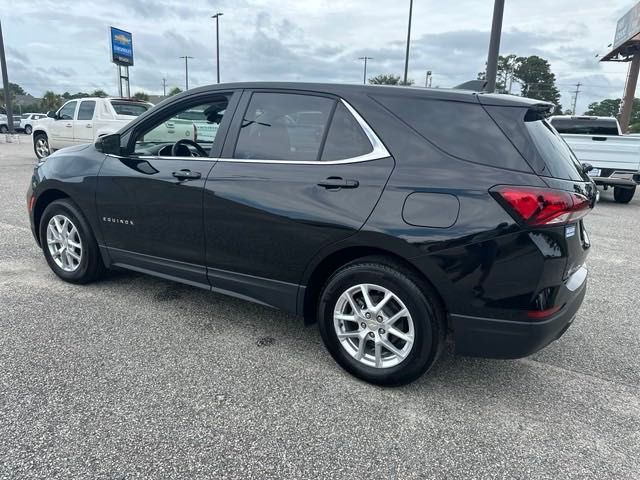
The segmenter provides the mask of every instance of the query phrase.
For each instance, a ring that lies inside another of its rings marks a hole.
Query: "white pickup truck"
[[[640,136],[623,135],[616,119],[612,117],[580,116],[552,116],[549,120],[552,125],[561,135],[573,151],[580,162],[593,167],[588,173],[596,184],[606,189],[613,187],[615,201],[619,203],[629,203],[633,197],[636,189],[636,185],[640,184]]]
[[[40,159],[48,155],[53,151],[76,144],[92,143],[100,136],[116,132],[132,120],[149,109],[153,104],[135,99],[121,98],[106,98],[88,97],[68,101],[54,113],[50,114],[48,118],[40,120],[33,128],[33,141],[35,154]]]

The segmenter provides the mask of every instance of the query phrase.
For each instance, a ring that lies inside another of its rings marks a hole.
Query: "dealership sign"
[[[131,66],[134,64],[133,55],[133,51],[132,34],[123,30],[114,27],[110,27],[110,41],[112,62],[124,66]]]
[[[640,3],[638,3],[630,10],[618,21],[613,46],[614,49],[621,45],[632,38],[640,32]]]

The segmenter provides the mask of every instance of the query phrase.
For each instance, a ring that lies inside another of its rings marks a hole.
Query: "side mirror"
[[[48,115],[46,116],[53,119],[57,119],[57,116],[55,111],[48,111],[46,115]]]
[[[582,170],[585,174],[586,173],[590,172],[594,168],[591,164],[587,163],[583,163],[582,166]]]
[[[94,145],[97,150],[105,154],[120,155],[121,153],[121,139],[120,134],[116,133],[102,136],[97,139]]]

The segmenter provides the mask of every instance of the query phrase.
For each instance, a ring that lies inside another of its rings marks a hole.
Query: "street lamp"
[[[195,57],[189,56],[181,56],[178,58],[184,58],[185,62],[185,90],[188,90],[189,88],[188,77],[188,59],[192,59]]]
[[[410,0],[409,12],[408,29],[407,33],[406,52],[405,58],[404,75],[404,85],[408,85],[408,77],[407,79],[408,73],[409,54],[410,46],[411,30],[412,16],[412,10],[413,0]]]
[[[216,53],[217,75],[217,82],[219,85],[220,81],[220,66],[219,43],[219,17],[223,15],[224,14],[219,12],[214,15],[210,18],[215,18],[216,22]]]
[[[502,24],[503,20],[504,6],[505,0],[495,0],[494,7],[492,25],[487,64],[486,77],[487,83],[485,89],[487,92],[491,93],[495,92],[497,72],[497,65],[500,46]]]
[[[367,66],[367,61],[373,59],[373,57],[364,56],[357,59],[362,60],[364,60],[364,67],[363,80],[363,84],[366,84]]]

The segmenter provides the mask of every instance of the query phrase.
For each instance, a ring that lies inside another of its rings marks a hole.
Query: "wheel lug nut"
[[[366,328],[366,323],[364,322],[362,322],[361,325],[362,328]]]
[[[371,315],[368,311],[366,314],[365,312],[365,316],[367,319],[371,318]]]
[[[369,337],[373,338],[375,336],[374,332],[370,332],[369,335]]]
[[[381,334],[381,335],[385,333],[385,330],[381,328],[379,330],[379,334]]]
[[[381,322],[383,320],[382,316],[378,315],[380,316],[377,316],[377,321]]]

